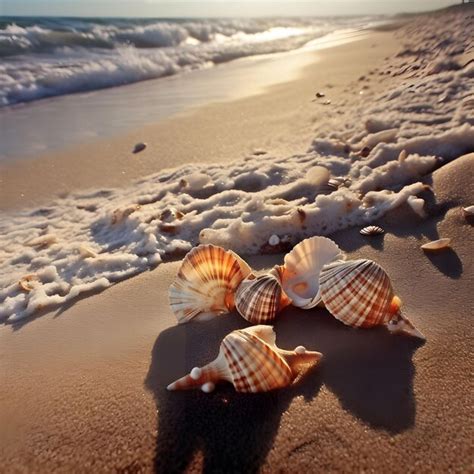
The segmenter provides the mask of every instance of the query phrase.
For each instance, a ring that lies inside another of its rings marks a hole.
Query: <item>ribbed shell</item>
[[[260,392],[267,391],[288,386],[292,382],[294,377],[289,366],[283,357],[279,355],[277,351],[268,344],[258,337],[244,330],[239,330],[231,333],[223,340],[221,347],[224,353],[232,379],[233,384],[237,392]]]
[[[188,253],[183,262],[176,278],[169,290],[169,298],[171,307],[180,323],[187,322],[199,315],[215,315],[225,313],[233,309],[233,293],[243,279],[251,273],[250,267],[239,257],[231,251],[227,251],[219,247],[211,245],[202,245],[195,248]]]
[[[364,227],[364,228],[360,230],[360,234],[363,235],[369,236],[370,235],[380,235],[385,233],[384,229],[378,226],[371,225],[371,226]]]
[[[369,327],[384,324],[390,320],[397,309],[392,304],[394,294],[390,280],[383,268],[371,260],[362,259],[344,262],[335,262],[325,266],[321,272],[319,281],[322,301],[330,313],[345,324],[354,327]]]
[[[200,388],[206,392],[212,391],[215,385],[221,381],[227,381],[232,383],[238,392],[261,392],[286,387],[293,382],[309,368],[317,364],[322,356],[320,352],[308,351],[302,346],[297,347],[292,351],[285,350],[277,347],[275,342],[276,336],[272,327],[267,325],[258,325],[234,331],[227,335],[221,343],[219,353],[216,359],[200,368],[195,366],[190,373],[166,386],[168,390],[184,390]]]
[[[273,320],[281,307],[281,302],[283,294],[278,270],[275,268],[267,274],[256,277],[249,277],[242,281],[235,294],[235,306],[240,315],[253,324],[263,324]]]
[[[319,275],[323,266],[336,259],[344,259],[344,255],[336,243],[325,237],[319,236],[315,236],[304,240],[295,246],[292,251],[285,256],[282,274],[282,285],[284,290],[295,306],[307,309],[314,307],[320,302],[319,287]]]

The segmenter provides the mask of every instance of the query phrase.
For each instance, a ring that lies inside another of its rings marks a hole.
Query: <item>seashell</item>
[[[319,285],[319,274],[324,265],[336,259],[345,259],[344,255],[336,243],[326,237],[316,236],[304,240],[295,246],[292,251],[285,256],[282,274],[282,286],[285,292],[292,301],[293,305],[301,308],[308,309],[314,307],[320,302]]]
[[[451,239],[449,238],[443,238],[438,240],[432,241],[422,245],[421,248],[425,251],[437,251],[446,249],[450,247]]]
[[[78,249],[81,256],[81,257],[86,258],[95,258],[99,255],[95,252],[89,247],[83,244],[81,244]]]
[[[369,156],[372,149],[370,147],[366,146],[365,146],[360,150],[359,154],[361,157],[365,157],[364,158]]]
[[[113,211],[111,220],[111,224],[114,225],[122,222],[123,221],[130,215],[136,211],[140,209],[141,206],[138,204],[133,204],[123,209],[121,208],[117,209]]]
[[[175,208],[167,208],[160,214],[159,219],[162,221],[170,222],[176,219],[180,220],[184,217],[184,213],[180,211],[179,211]]]
[[[398,157],[398,162],[403,163],[406,159],[408,155],[407,151],[404,148],[400,153]]]
[[[394,293],[389,277],[383,268],[375,262],[367,259],[348,261],[337,261],[324,266],[320,274],[319,283],[322,301],[330,313],[337,319],[349,326],[368,328],[385,324],[392,333],[403,333],[424,339],[424,337],[400,311],[401,301]]]
[[[415,196],[409,196],[407,200],[407,203],[416,214],[423,218],[427,216],[424,210],[425,201],[421,198],[419,198]]]
[[[171,307],[177,318],[179,323],[188,322],[192,319],[208,319],[213,316],[229,312],[234,308],[234,292],[239,285],[251,272],[250,267],[237,255],[233,252],[213,245],[201,245],[191,250],[186,256],[169,291],[169,298]]]
[[[318,98],[326,97],[325,96],[325,94],[321,92],[316,92],[315,96]]]
[[[467,219],[473,218],[474,216],[474,205],[472,205],[462,209],[463,211],[464,217]]]
[[[281,282],[281,271],[279,266],[275,266],[269,273],[256,277],[252,274],[242,281],[237,290],[235,296],[235,306],[240,315],[249,322],[256,324],[265,323],[273,320],[278,312],[291,303],[290,300],[282,289]]]
[[[31,282],[39,280],[38,276],[34,274],[24,275],[19,281],[18,284],[21,290],[25,291],[26,292],[30,292],[34,288],[31,284]]]
[[[187,375],[168,385],[167,390],[184,390],[198,388],[207,393],[213,390],[217,382],[224,381],[231,382],[237,392],[251,393],[264,392],[289,386],[302,376],[305,370],[314,366],[321,360],[322,354],[318,352],[308,351],[300,345],[293,351],[284,350],[277,347],[275,342],[276,336],[271,326],[259,325],[239,330],[233,331],[224,338],[220,346],[219,354],[215,360],[200,368],[196,367]]]
[[[360,234],[363,235],[367,236],[374,235],[380,235],[385,233],[384,229],[378,226],[372,225],[370,226],[364,227],[364,228],[360,230]]]
[[[47,247],[57,242],[57,237],[53,234],[46,234],[32,239],[25,244],[32,247]]]
[[[147,144],[143,142],[139,142],[134,146],[133,153],[135,154],[140,152],[144,150],[147,146]]]

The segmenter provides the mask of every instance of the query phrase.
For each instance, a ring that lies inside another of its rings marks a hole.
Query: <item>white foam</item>
[[[42,308],[60,306],[83,292],[96,291],[159,264],[164,259],[183,254],[199,243],[211,243],[230,248],[243,255],[259,253],[266,249],[270,238],[295,243],[308,236],[329,234],[337,230],[374,221],[393,208],[407,202],[421,214],[423,203],[415,197],[426,188],[418,179],[443,163],[474,150],[474,137],[472,97],[474,77],[464,69],[432,72],[430,65],[438,50],[428,48],[407,66],[409,53],[392,58],[387,65],[398,74],[404,67],[406,72],[399,81],[390,81],[395,87],[378,96],[366,96],[363,104],[345,108],[320,131],[307,153],[280,158],[268,154],[225,165],[192,164],[146,177],[127,188],[73,194],[42,208],[2,215],[0,224],[0,317],[12,322],[33,314]],[[418,44],[431,42],[443,28],[452,41],[444,48],[459,48],[464,44],[463,19],[453,15],[452,20],[417,21],[417,29],[410,26],[401,32],[408,50],[415,50]],[[343,185],[336,190],[327,183],[328,176],[339,177]],[[447,94],[450,100],[437,101]],[[367,149],[361,157],[361,147]]]

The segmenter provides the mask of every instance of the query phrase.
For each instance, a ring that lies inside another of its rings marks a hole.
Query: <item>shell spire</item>
[[[235,296],[235,306],[240,315],[249,322],[256,324],[266,323],[272,321],[276,316],[276,314],[291,303],[291,301],[282,289],[281,282],[281,267],[275,266],[269,273],[256,277],[252,274],[242,281],[237,290]]]
[[[401,305],[401,301],[398,296],[394,296],[392,302],[391,309],[393,312],[393,317],[386,324],[389,331],[393,334],[403,334],[419,338],[419,339],[426,340],[426,338],[411,322],[400,310]]]
[[[200,245],[192,250],[187,254],[169,291],[169,299],[171,307],[177,318],[179,323],[188,322],[193,319],[208,319],[213,316],[231,311],[234,307],[234,293],[241,281],[251,274],[251,269],[240,257],[233,252],[213,245]]]
[[[300,345],[292,351],[282,350],[275,345],[275,334],[271,326],[259,325],[254,327],[233,331],[222,340],[218,356],[215,360],[201,368],[195,368],[187,375],[168,385],[167,390],[182,390],[200,388],[206,392],[211,392],[219,381],[229,381],[238,392],[250,393],[263,392],[285,387],[291,385],[303,372],[306,368],[314,366],[320,361],[322,354],[318,352],[308,351]]]
[[[393,333],[403,333],[424,339],[424,337],[400,311],[401,301],[394,293],[389,277],[383,268],[375,262],[367,259],[360,259],[344,262],[334,262],[323,267],[319,281],[322,301],[330,313],[337,319],[349,326],[368,328],[380,325],[387,325],[389,330]]]

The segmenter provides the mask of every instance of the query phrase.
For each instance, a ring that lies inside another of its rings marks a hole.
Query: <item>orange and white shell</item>
[[[213,245],[200,245],[192,250],[187,254],[169,291],[169,299],[171,307],[177,318],[179,323],[184,323],[194,319],[208,319],[213,316],[229,312],[234,308],[234,292],[239,285],[251,272],[250,267],[237,255],[233,252]]]
[[[319,236],[315,236],[304,240],[295,246],[284,258],[284,264],[282,268],[282,285],[285,292],[292,301],[292,305],[302,308],[307,309],[315,307],[320,302],[319,281],[319,275],[323,266],[335,260],[341,260],[345,258],[343,253],[336,243],[325,237]]]
[[[242,317],[253,324],[260,324],[269,322],[273,320],[281,309],[290,304],[290,301],[283,290],[281,284],[281,272],[280,267],[276,266],[268,273],[257,277],[252,274],[242,281],[237,290],[235,296],[235,305],[237,310]]]
[[[277,347],[275,343],[276,336],[271,326],[259,325],[231,332],[223,339],[217,358],[202,368],[195,368],[187,375],[168,385],[167,390],[182,390],[200,388],[205,392],[211,392],[219,381],[226,381],[232,383],[236,391],[249,393],[264,392],[289,386],[302,374],[304,370],[317,364],[323,355],[318,352],[307,351],[304,347],[299,346],[292,351],[283,350]]]
[[[374,261],[362,259],[343,262],[339,261],[327,265],[322,269],[319,280],[322,301],[329,312],[336,318],[345,324],[354,327],[368,328],[380,325],[386,325],[391,332],[401,332],[421,338],[425,338],[400,311],[401,301],[394,293],[390,279],[384,269]]]

